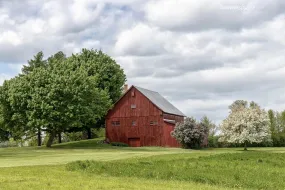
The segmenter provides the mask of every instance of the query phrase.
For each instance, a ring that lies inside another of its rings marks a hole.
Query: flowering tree
[[[236,143],[240,143],[244,144],[244,150],[247,150],[247,143],[254,143],[252,142],[258,143],[269,140],[271,139],[270,135],[270,131],[269,120],[267,112],[255,103],[251,102],[249,107],[246,101],[238,100],[228,107],[231,109],[229,116],[222,123],[220,127],[221,132],[221,136],[219,140],[223,142]]]
[[[181,143],[184,148],[200,148],[204,141],[207,136],[207,127],[202,123],[198,123],[192,118],[186,118],[184,122],[178,123],[176,125],[174,131],[172,131],[172,135],[177,141]]]

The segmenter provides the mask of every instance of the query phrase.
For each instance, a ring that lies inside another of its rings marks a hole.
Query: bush
[[[0,142],[0,148],[13,147],[20,147],[24,145],[23,139],[22,141],[20,140],[14,140],[13,138],[9,138],[9,140],[4,142]]]
[[[218,148],[219,147],[218,136],[216,136],[210,135],[208,138],[208,146],[212,148]]]
[[[76,132],[72,132],[68,133],[67,132],[62,135],[62,141],[65,142],[75,141],[86,140],[88,137],[87,132],[83,130],[83,131]],[[91,134],[92,138],[98,138],[105,137],[105,128],[92,128],[91,130]]]
[[[84,140],[85,138],[83,137],[83,133],[81,132],[73,132],[69,133],[64,133],[63,137],[65,142],[76,141]]]
[[[105,137],[105,128],[93,128],[92,130],[91,128],[92,138],[98,138]]]
[[[275,147],[284,147],[285,145],[285,133],[279,132],[281,133],[275,133],[272,135],[273,145]]]
[[[110,144],[113,146],[124,147],[128,147],[129,145],[125,143],[117,142],[111,142]]]
[[[38,145],[38,141],[37,137],[33,137],[29,139],[28,142],[28,146],[37,146]]]
[[[0,148],[14,147],[18,147],[18,143],[16,141],[12,142],[10,141],[6,141],[4,142],[0,142]]]
[[[174,131],[172,131],[172,135],[177,141],[181,143],[184,148],[193,148],[195,149],[200,148],[203,146],[207,145],[207,142],[205,142],[205,140],[207,141],[207,129],[205,125],[202,123],[198,123],[192,118],[186,118],[184,122],[176,124]]]

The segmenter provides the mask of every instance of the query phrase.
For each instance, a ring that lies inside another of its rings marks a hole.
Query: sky
[[[63,51],[68,55],[78,52],[83,48],[100,49],[114,58],[124,70],[127,76],[127,83],[159,92],[185,114],[200,119],[204,114],[217,123],[225,119],[228,113],[228,107],[234,100],[241,99],[256,102],[266,109],[272,109],[280,111],[285,109],[285,0],[198,0],[53,0],[0,0],[0,85],[4,80],[15,76],[21,71],[21,67],[39,51],[43,51],[46,57],[59,51]]]

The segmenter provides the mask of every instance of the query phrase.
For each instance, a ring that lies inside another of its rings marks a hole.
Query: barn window
[[[136,126],[136,121],[132,121],[132,126]]]
[[[112,126],[120,126],[120,121],[112,121]]]
[[[135,109],[136,107],[136,105],[135,104],[131,104],[131,109]]]
[[[132,98],[133,97],[135,96],[135,92],[133,90],[131,93]]]
[[[158,124],[158,122],[156,121],[150,121],[150,125],[153,126]]]

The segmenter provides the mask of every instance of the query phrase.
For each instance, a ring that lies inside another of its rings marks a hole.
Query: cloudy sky
[[[115,59],[125,70],[129,85],[135,85],[154,90],[162,94],[187,115],[199,118],[204,115],[208,115],[212,120],[218,122],[225,118],[228,112],[227,106],[237,99],[254,100],[267,109],[285,110],[285,0],[222,0],[218,1],[206,0],[111,0],[48,0],[44,1],[32,0],[0,0],[0,83],[18,74],[23,64],[40,50],[47,56],[60,50],[69,54],[80,51],[81,48],[88,48],[101,49]]]

